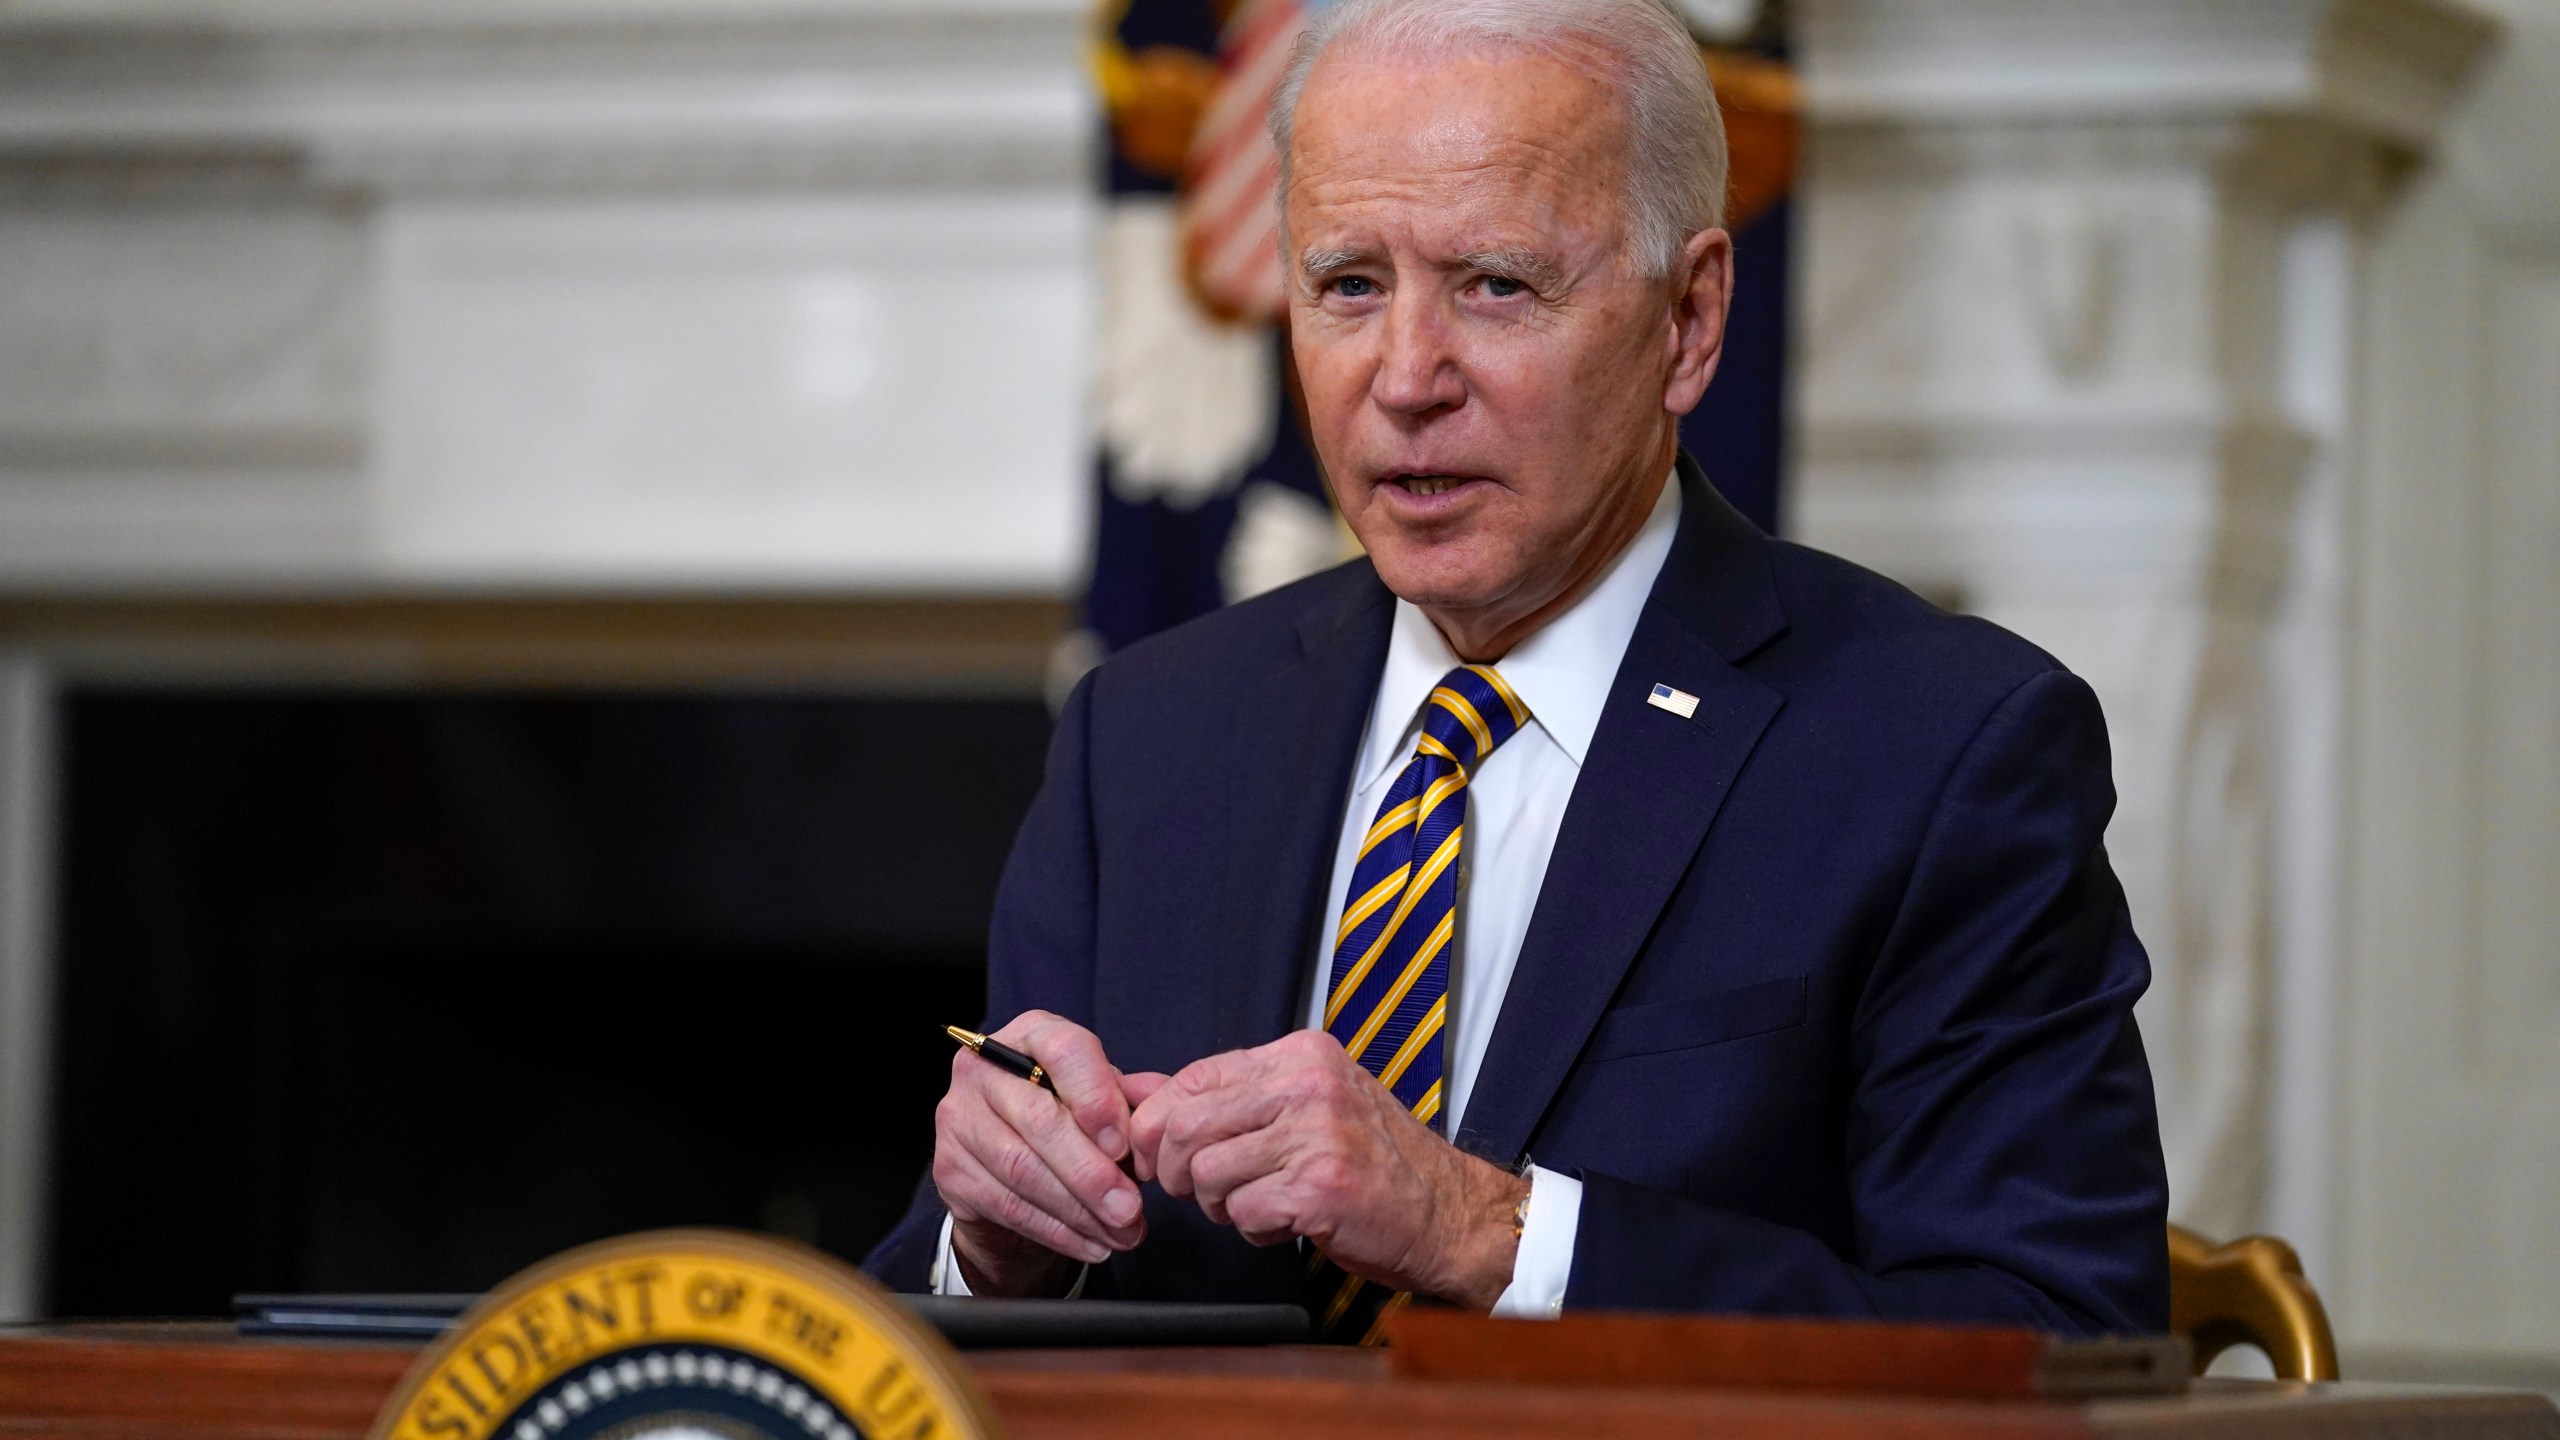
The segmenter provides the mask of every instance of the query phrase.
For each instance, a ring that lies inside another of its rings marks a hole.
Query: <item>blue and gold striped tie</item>
[[[1491,665],[1467,665],[1450,671],[1426,702],[1415,753],[1389,790],[1361,843],[1335,939],[1324,1026],[1363,1067],[1434,1131],[1443,1129],[1447,994],[1469,778],[1531,715]],[[1385,1317],[1360,1314],[1361,1281],[1325,1267],[1333,1277],[1318,1333],[1347,1335],[1358,1321],[1364,1343],[1375,1343]],[[1398,1294],[1386,1307],[1399,1308],[1406,1298]]]

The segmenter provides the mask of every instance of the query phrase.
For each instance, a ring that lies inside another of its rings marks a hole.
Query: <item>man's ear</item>
[[[1696,232],[1683,248],[1679,271],[1685,285],[1674,295],[1671,316],[1672,367],[1666,385],[1665,410],[1672,415],[1686,415],[1699,404],[1720,362],[1733,285],[1733,248],[1729,233],[1719,228]]]

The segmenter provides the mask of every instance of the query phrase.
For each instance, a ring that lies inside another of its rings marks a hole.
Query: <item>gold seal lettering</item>
[[[499,1330],[471,1346],[470,1358],[498,1402],[502,1403],[511,1397],[518,1381],[529,1372],[531,1363],[523,1346],[510,1334]],[[491,1359],[493,1352],[506,1356],[504,1375]]]
[[[790,1292],[777,1288],[769,1293],[766,1333],[774,1338],[786,1341],[825,1365],[832,1366],[836,1360],[835,1347],[842,1332],[837,1324]]]
[[[547,1297],[537,1295],[515,1308],[513,1313],[517,1330],[537,1366],[549,1366],[552,1361],[550,1322],[548,1318],[551,1307]]]
[[[572,1343],[582,1351],[594,1349],[599,1342],[593,1336],[593,1331],[601,1331],[609,1338],[618,1337],[623,1324],[620,1310],[613,1299],[611,1279],[600,1273],[590,1278],[594,1287],[592,1294],[581,1292],[574,1283],[562,1286],[559,1295],[570,1324]]]
[[[634,1418],[632,1403],[663,1390],[672,1408],[693,1390],[665,1379],[670,1361],[725,1352],[782,1376],[877,1440],[999,1440],[1000,1431],[955,1352],[899,1302],[842,1263],[788,1242],[712,1231],[668,1231],[590,1245],[534,1267],[485,1297],[454,1331],[420,1357],[377,1421],[370,1440],[511,1440],[539,1397],[579,1394],[576,1385],[633,1385],[634,1363],[655,1367],[653,1385],[617,1392],[616,1425]],[[591,1440],[578,1426],[585,1411],[572,1404],[565,1430],[556,1410],[543,1423],[564,1440]]]
[[[685,1286],[684,1295],[689,1310],[696,1321],[725,1319],[737,1312],[743,1301],[746,1289],[745,1282],[734,1277],[706,1272],[692,1277]]]

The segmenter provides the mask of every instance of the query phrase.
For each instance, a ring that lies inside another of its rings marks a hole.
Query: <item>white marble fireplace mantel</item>
[[[0,593],[357,593],[443,590],[1062,594],[1082,563],[1085,500],[1082,398],[1092,117],[1081,68],[1082,0],[515,0],[502,4],[423,0],[56,0],[0,8]]]

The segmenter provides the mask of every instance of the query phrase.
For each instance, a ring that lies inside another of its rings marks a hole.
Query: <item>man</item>
[[[1301,1300],[1340,1338],[1375,1336],[1382,1301],[1413,1293],[1506,1315],[1640,1308],[1992,1321],[2080,1334],[2166,1327],[2165,1193],[2149,1077],[2131,1012],[2149,972],[2099,843],[2112,803],[2103,723],[2089,689],[2031,646],[1834,559],[1767,539],[1728,509],[1672,438],[1714,374],[1731,274],[1714,106],[1685,32],[1651,0],[1346,0],[1312,26],[1275,113],[1295,348],[1312,432],[1343,511],[1370,557],[1134,647],[1086,679],[1062,712],[1046,780],[1005,876],[990,941],[990,1025],[1054,1076],[1058,1096],[957,1055],[929,1185],[869,1265],[892,1284],[958,1293]]]

